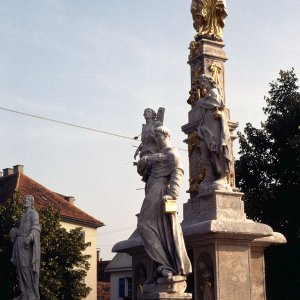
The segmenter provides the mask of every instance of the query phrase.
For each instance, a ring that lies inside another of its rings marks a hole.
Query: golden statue
[[[221,39],[222,37],[222,31],[224,27],[225,23],[224,21],[227,16],[226,4],[225,0],[192,0],[191,8],[191,12],[193,17],[193,25],[196,31],[202,35],[206,35]]]

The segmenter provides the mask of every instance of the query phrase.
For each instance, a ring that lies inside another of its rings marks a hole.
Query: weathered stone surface
[[[272,232],[274,233],[270,236],[260,238],[256,238],[253,242],[253,245],[259,245],[262,247],[266,247],[272,244],[283,244],[287,242],[287,241],[283,234],[282,234],[278,232]]]
[[[156,292],[156,293],[144,295],[142,296],[141,297],[142,300],[169,300],[169,299],[173,300],[177,300],[192,299],[192,294],[190,293],[181,293],[183,294],[174,293]]]
[[[184,219],[182,223],[183,232],[187,243],[193,250],[194,261],[193,262],[195,284],[195,299],[200,300],[206,299],[207,295],[213,299],[228,300],[238,300],[242,299],[249,300],[266,300],[264,276],[264,259],[263,252],[264,248],[272,244],[277,244],[286,242],[285,238],[280,233],[274,233],[271,227],[265,224],[258,223],[247,219],[244,213],[243,203],[241,200],[242,193],[230,193],[216,191],[214,195],[210,194],[205,196],[194,198],[184,205]]]
[[[127,240],[121,241],[115,244],[112,249],[112,252],[120,252],[131,253],[138,249],[138,248],[143,247],[143,242],[141,237],[140,236],[138,237],[131,238]]]
[[[173,276],[170,278],[159,278],[157,279],[158,289],[159,292],[174,293],[184,293],[184,292],[186,289],[186,276]]]
[[[244,212],[244,204],[241,199],[243,193],[233,192],[228,192],[216,191],[209,194],[196,197],[190,199],[186,204],[185,202],[183,211],[184,215],[184,224],[188,224],[202,222],[210,220],[246,220],[246,216]]]
[[[217,245],[217,259],[218,263],[216,267],[218,275],[217,280],[217,291],[218,299],[238,299],[249,300],[251,299],[250,288],[250,250],[248,245],[239,245],[231,244],[221,243]]]
[[[273,235],[273,231],[271,227],[267,225],[259,223],[254,222],[250,220],[240,221],[227,221],[211,220],[188,225],[182,224],[184,236],[193,238],[194,237],[198,238],[196,239],[208,238],[203,235],[213,235],[216,239],[216,237],[223,236],[227,238],[231,238],[253,240],[256,238],[272,236]]]
[[[251,247],[251,299],[254,300],[262,300],[266,299],[265,280],[264,272],[265,268],[264,261],[264,257],[263,248],[259,247]]]

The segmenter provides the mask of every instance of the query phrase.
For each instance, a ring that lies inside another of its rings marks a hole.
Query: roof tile
[[[35,206],[38,208],[44,207],[48,205],[52,205],[60,210],[61,214],[63,220],[76,223],[80,225],[84,225],[94,227],[99,227],[104,225],[102,222],[89,215],[78,208],[56,193],[48,189],[24,174],[20,173],[16,173],[11,175],[0,178],[0,202],[5,200],[12,196],[15,191],[19,191],[22,196],[28,194],[32,195],[35,199]]]

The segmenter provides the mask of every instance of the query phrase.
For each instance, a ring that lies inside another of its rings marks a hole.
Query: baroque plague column
[[[222,34],[227,13],[225,0],[193,0],[191,7],[194,28],[197,32],[195,39],[189,44],[190,53],[188,62],[191,69],[191,87],[187,102],[191,107],[188,118],[188,123],[181,128],[188,136],[185,141],[188,145],[190,171],[189,176],[190,186],[188,192],[191,198],[184,205],[184,218],[182,226],[188,249],[192,250],[193,256],[193,276],[194,298],[198,300],[210,300],[214,299],[231,300],[261,300],[266,299],[263,249],[270,245],[284,243],[285,239],[281,234],[273,232],[272,228],[267,225],[254,222],[246,218],[241,198],[243,194],[235,187],[234,161],[232,151],[232,143],[235,138],[233,132],[237,127],[237,122],[231,121],[228,107],[226,106],[224,65],[227,59],[223,47]]]

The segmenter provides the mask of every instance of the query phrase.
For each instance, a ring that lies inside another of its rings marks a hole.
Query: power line
[[[137,226],[128,226],[130,227],[121,228],[107,231],[101,232],[100,230],[99,233],[101,236],[107,234],[112,234],[122,232],[130,230],[128,229],[133,229]]]
[[[6,108],[2,107],[0,107],[0,109],[6,111],[22,115],[26,116],[43,120],[47,121],[64,125],[73,127],[87,130],[100,133],[117,137],[122,138],[133,140],[137,140],[134,138],[122,135],[109,132],[96,129],[84,126],[78,125],[71,123],[66,122],[48,118],[32,114],[22,112]]]
[[[72,127],[91,131],[121,138],[132,140],[141,141],[137,139],[140,136],[131,137],[123,135],[97,129],[84,126],[66,122],[49,118],[23,112],[3,107],[0,107],[0,111],[1,110],[21,115],[46,121]],[[179,150],[183,151],[187,151],[186,149],[175,147]]]

